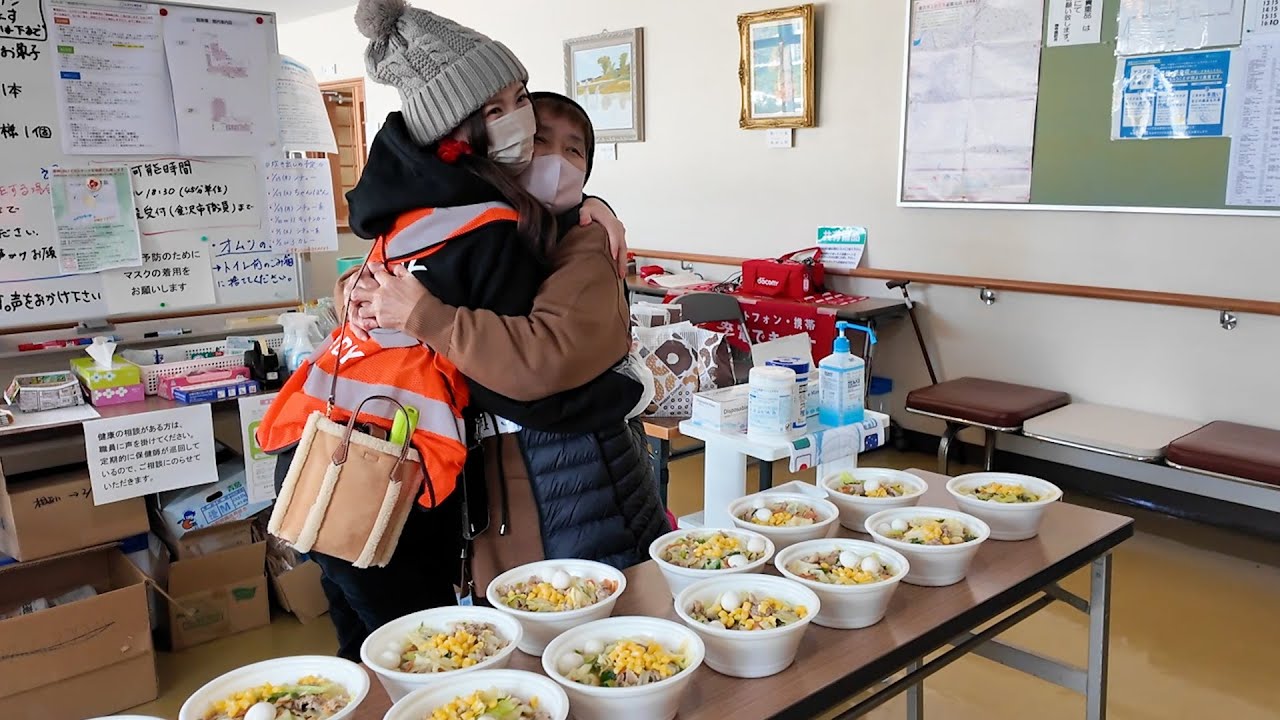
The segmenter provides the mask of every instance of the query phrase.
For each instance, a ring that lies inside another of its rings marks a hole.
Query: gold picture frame
[[[808,128],[816,126],[815,10],[813,4],[796,6],[739,15],[741,107],[740,127],[746,129],[789,128]],[[798,59],[801,67],[795,66]]]

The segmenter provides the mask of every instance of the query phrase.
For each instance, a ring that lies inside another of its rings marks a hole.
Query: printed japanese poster
[[[1232,78],[1232,143],[1228,174],[1226,203],[1230,205],[1256,207],[1280,207],[1280,34],[1266,34],[1248,38],[1237,51],[1236,76]]]
[[[60,268],[66,274],[93,273],[112,268],[135,267],[141,263],[140,239],[129,168],[125,166],[100,166],[91,168],[55,167],[51,172],[51,197]]]
[[[914,0],[909,62],[908,105],[902,199],[912,201],[1029,202],[1044,11],[1044,4],[1036,0]]]
[[[179,309],[213,306],[216,301],[208,247],[185,245],[169,242],[167,237],[145,238],[142,267],[105,272],[102,277],[108,308],[111,314],[150,314]]]
[[[277,393],[239,398],[239,415],[241,427],[242,449],[245,467],[245,480],[250,503],[255,503],[272,500],[276,497],[274,478],[277,458],[261,449],[256,440],[256,431]]]
[[[1105,0],[1049,0],[1046,34],[1046,44],[1051,47],[1097,44],[1101,42],[1101,37]]]
[[[1238,44],[1241,40],[1245,0],[1119,0],[1117,48],[1116,55],[1142,55]]]
[[[272,160],[265,163],[265,182],[268,206],[267,219],[272,247],[279,252],[334,251],[338,249],[338,242],[333,184],[328,158],[312,159],[297,159]]]
[[[338,152],[335,137],[319,86],[313,73],[307,66],[287,56],[281,56],[281,69],[277,79],[277,98],[281,143],[285,150],[334,154]]]
[[[50,6],[58,51],[54,56],[54,70],[62,149],[67,154],[92,154],[109,155],[177,153],[178,145],[173,100],[165,58],[158,5],[105,0],[94,3],[55,1]]]
[[[1112,140],[1208,137],[1225,136],[1225,118],[1233,53],[1229,49],[1148,56],[1118,57],[1113,101]]]
[[[817,229],[817,244],[823,254],[822,261],[826,267],[834,269],[852,270],[857,268],[865,251],[867,240],[867,231],[864,227],[850,226],[824,226]]]
[[[206,404],[96,420],[83,424],[86,452],[95,505],[101,505],[154,493],[206,484],[217,480],[211,406]]]
[[[279,142],[275,80],[279,65],[273,55],[275,26],[268,16],[168,5],[163,23],[164,42],[174,97],[181,154],[195,156],[255,156]]]

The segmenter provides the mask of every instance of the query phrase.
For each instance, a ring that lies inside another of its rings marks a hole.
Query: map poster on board
[[[121,165],[86,168],[59,167],[51,169],[50,178],[52,203],[59,258],[62,271],[69,274],[92,273],[114,268],[135,267],[141,264],[141,248],[129,167]]]
[[[1224,137],[1229,78],[1233,53],[1230,49],[1148,56],[1118,57],[1112,111],[1112,140]]]

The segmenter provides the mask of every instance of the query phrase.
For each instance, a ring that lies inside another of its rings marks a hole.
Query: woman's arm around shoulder
[[[517,401],[537,400],[584,385],[616,364],[630,350],[629,313],[604,229],[598,225],[573,228],[554,249],[551,256],[552,272],[537,290],[529,316],[511,317],[484,310],[470,310],[447,305],[432,295],[425,296],[415,307],[408,332],[445,356],[473,381]]]

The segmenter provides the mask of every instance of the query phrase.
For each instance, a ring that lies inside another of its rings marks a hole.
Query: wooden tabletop
[[[797,304],[810,304],[833,311],[837,318],[846,320],[859,321],[904,315],[908,312],[905,302],[900,299],[894,299],[867,297],[860,301],[843,305],[831,305],[823,303],[805,303],[801,301],[782,300],[782,302],[793,302]],[[638,293],[658,297],[664,297],[670,293],[682,294],[682,290],[663,288],[648,284],[635,276],[629,276],[626,281],[628,290]],[[749,302],[754,299],[750,296],[741,296],[741,299]]]
[[[862,630],[839,631],[809,625],[795,663],[785,671],[769,678],[748,681],[727,677],[701,666],[682,703],[679,720],[774,719],[808,718],[824,712],[967,631],[974,629],[1111,550],[1134,533],[1130,518],[1058,502],[1048,509],[1038,538],[1021,542],[984,542],[971,566],[966,580],[946,588],[924,588],[900,583],[883,622]],[[651,561],[627,570],[628,585],[613,615],[647,615],[677,620],[669,591],[657,567]],[[376,680],[367,699],[353,720],[380,720],[391,704]],[[956,507],[944,488],[947,477],[911,469],[931,485],[921,505]],[[511,667],[541,673],[540,659],[517,652]]]
[[[646,435],[658,439],[670,441],[678,439],[683,436],[679,427],[680,423],[689,418],[669,417],[649,417],[642,420]]]

